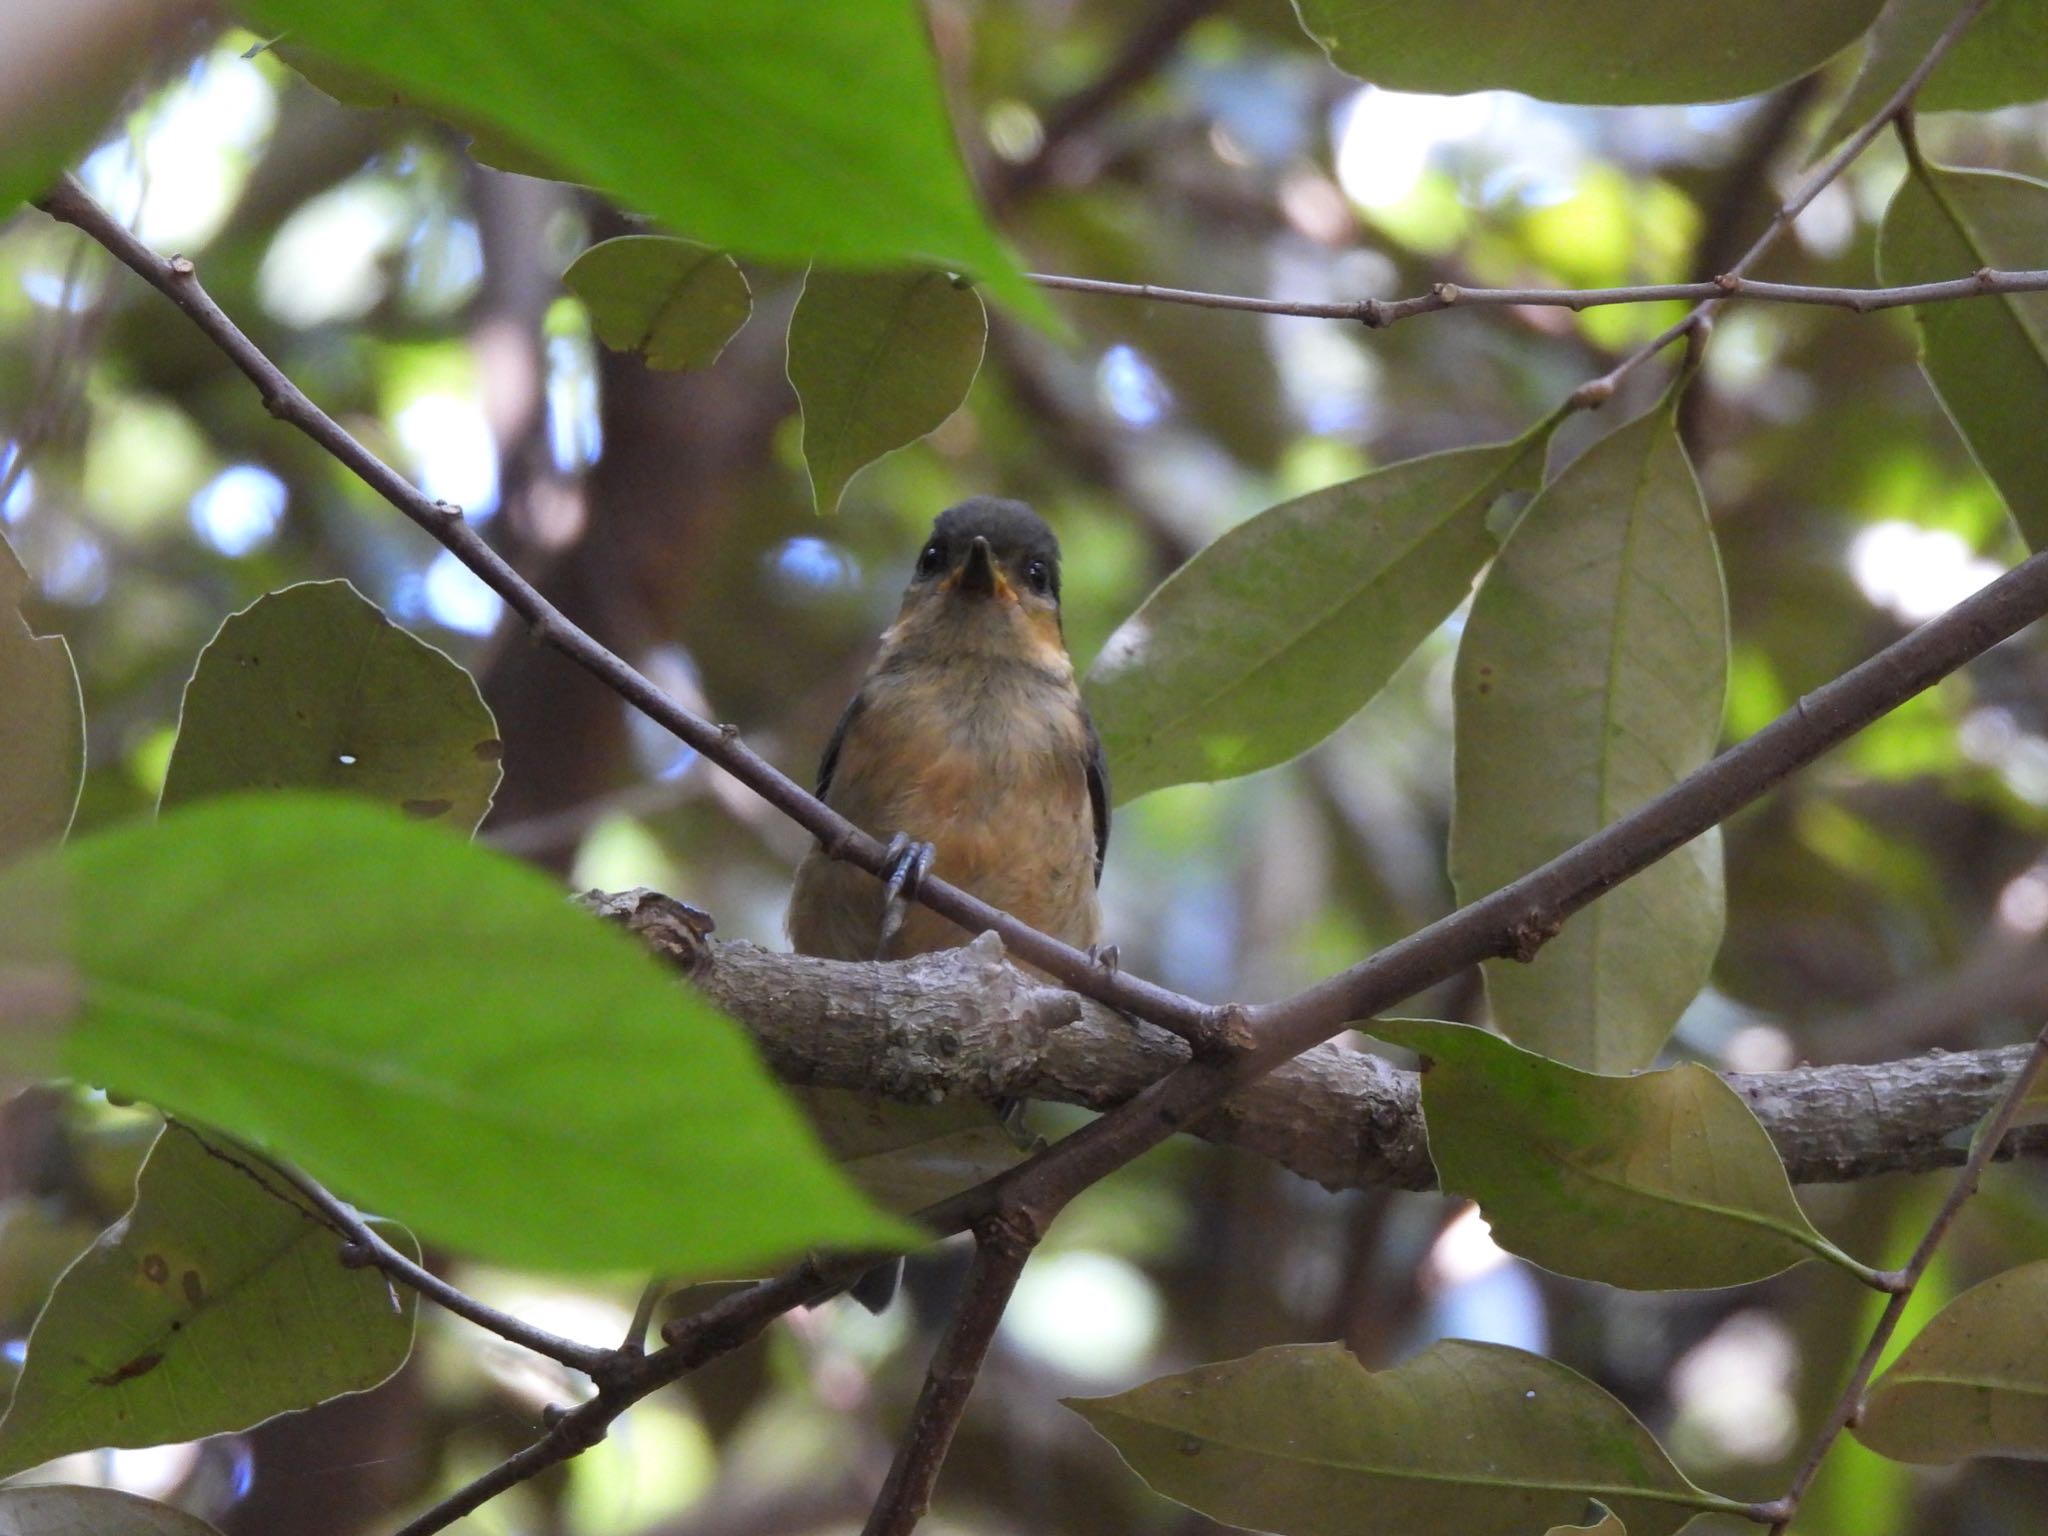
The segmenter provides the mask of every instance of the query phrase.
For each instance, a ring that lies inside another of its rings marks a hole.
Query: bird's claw
[[[1120,955],[1119,946],[1114,943],[1098,943],[1090,946],[1088,952],[1090,960],[1099,968],[1111,975],[1116,975],[1120,968]]]
[[[885,957],[935,859],[936,851],[932,843],[914,841],[906,833],[898,832],[891,839],[885,852],[885,898],[880,932],[876,948],[877,959]]]

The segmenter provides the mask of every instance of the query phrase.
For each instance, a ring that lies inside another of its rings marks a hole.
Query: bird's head
[[[1041,517],[1023,502],[978,496],[949,509],[937,518],[919,557],[890,637],[892,644],[1014,654],[1045,664],[1067,665],[1060,621],[1060,558],[1057,538]]]

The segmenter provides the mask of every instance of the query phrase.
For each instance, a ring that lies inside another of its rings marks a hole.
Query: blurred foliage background
[[[980,491],[1032,500],[1065,542],[1068,641],[1082,666],[1165,572],[1218,533],[1272,502],[1416,453],[1509,437],[1676,312],[1664,307],[1441,313],[1386,330],[1062,295],[1071,345],[997,317],[969,402],[930,438],[864,471],[831,521],[810,512],[781,337],[797,274],[750,267],[758,313],[712,369],[676,376],[603,351],[559,274],[587,243],[635,226],[585,192],[478,166],[452,132],[418,116],[338,106],[242,33],[202,29],[157,57],[81,176],[157,248],[195,257],[214,296],[311,395],[432,494],[460,504],[570,616],[804,779],[939,509]],[[1762,228],[1854,74],[1855,56],[1772,97],[1698,108],[1571,109],[1504,93],[1425,98],[1368,88],[1333,69],[1278,0],[1141,6],[1096,0],[935,0],[931,25],[964,151],[1002,228],[1035,270],[1314,299],[1412,294],[1429,284],[1589,286],[1712,276]],[[153,806],[194,656],[223,618],[270,588],[339,574],[475,672],[506,737],[505,782],[484,837],[583,886],[655,885],[711,910],[723,935],[774,944],[802,834],[508,625],[492,595],[309,444],[283,428],[185,318],[37,213],[0,227],[0,522],[36,580],[30,622],[71,641],[91,725],[82,831]],[[1341,1337],[1377,1366],[1450,1334],[1554,1352],[1627,1401],[1694,1475],[1739,1498],[1774,1494],[1875,1303],[1819,1265],[1735,1292],[1640,1296],[1551,1277],[1501,1253],[1472,1212],[1440,1197],[1327,1193],[1244,1156],[1176,1143],[1089,1193],[1028,1269],[942,1485],[939,1530],[1198,1532],[1208,1523],[1149,1494],[1057,1400],[1289,1339]],[[1672,1050],[1740,1070],[2006,1043],[2048,990],[2048,700],[2040,636],[2024,634],[1892,717],[1730,825],[1728,941]],[[1918,371],[1908,316],[1752,306],[1726,311],[1683,420],[1727,562],[1736,643],[1728,742],[2019,558],[2017,538]],[[1281,996],[1444,912],[1452,619],[1379,700],[1301,761],[1241,781],[1158,792],[1119,813],[1103,891],[1125,966],[1205,998]],[[464,1529],[572,1535],[850,1530],[865,1511],[960,1271],[943,1259],[913,1269],[910,1303],[881,1318],[829,1304],[636,1410],[597,1451],[491,1505]],[[543,1405],[574,1390],[467,1326],[428,1312],[422,1352],[384,1389],[201,1446],[75,1458],[62,1475],[179,1496],[231,1532],[368,1533],[531,1439]],[[0,1334],[12,1359],[55,1269],[123,1208],[141,1142],[130,1120],[31,1093],[0,1123]],[[1913,1474],[1844,1442],[1796,1527],[1810,1536],[2038,1531],[2048,1480],[2019,1462]],[[1904,166],[1884,139],[1801,219],[1764,274],[1814,283],[1871,283],[1874,228]],[[2048,1247],[2048,1202],[2037,1170],[1997,1169],[1916,1308]],[[572,1292],[521,1275],[464,1273],[471,1290],[551,1328],[596,1340],[625,1333],[638,1282]],[[1928,151],[1955,164],[2048,173],[2048,109],[1925,118]],[[1930,1181],[1808,1192],[1817,1220],[1866,1258],[1909,1243],[1930,1206]],[[1559,434],[1555,463],[1647,400],[1650,380]],[[1481,1017],[1476,975],[1423,1000],[1438,1017]]]

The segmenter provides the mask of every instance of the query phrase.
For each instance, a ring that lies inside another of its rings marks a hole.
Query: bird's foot
[[[936,851],[932,843],[914,841],[905,833],[899,832],[891,838],[885,853],[885,902],[876,951],[877,959],[885,957],[935,859]]]
[[[1113,943],[1100,943],[1089,946],[1088,953],[1091,961],[1098,967],[1113,976],[1120,970],[1120,953],[1119,946]]]

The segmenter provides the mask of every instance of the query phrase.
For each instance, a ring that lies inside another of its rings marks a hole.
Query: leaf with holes
[[[1474,576],[1496,549],[1487,515],[1502,498],[1536,486],[1552,419],[1515,441],[1415,458],[1272,507],[1227,532],[1168,578],[1110,638],[1087,675],[1086,688],[1120,801],[1174,784],[1234,777],[1286,761],[1316,744],[1359,710],[1468,593]]]
[[[1480,1028],[1425,1020],[1372,1022],[1369,1033],[1430,1058],[1421,1091],[1430,1152],[1445,1189],[1476,1199],[1502,1247],[1558,1273],[1635,1289],[1704,1288],[1747,1284],[1817,1256],[1868,1273],[1817,1233],[1798,1206],[1779,1156],[1759,1121],[1731,1086],[1697,1063],[1623,1078],[1590,1074],[1528,1052]]]
[[[564,273],[564,285],[584,300],[599,338],[613,350],[641,352],[650,367],[670,371],[710,366],[748,318],[753,303],[747,281],[729,255],[691,242],[659,236],[633,235],[606,240],[584,251]]]
[[[1460,902],[1475,901],[1575,845],[1666,790],[1710,758],[1719,735],[1727,675],[1727,612],[1718,554],[1699,490],[1673,423],[1674,396],[1594,445],[1545,487],[1527,509],[1482,584],[1460,643],[1455,673],[1455,798],[1449,863]],[[1541,1054],[1596,1071],[1623,1072],[1649,1063],[1708,975],[1722,934],[1723,902],[1719,838],[1710,832],[1576,914],[1528,965],[1488,961],[1485,980],[1496,1020],[1506,1035]]]
[[[272,1169],[220,1138],[214,1150],[195,1132],[173,1123],[160,1134],[137,1178],[134,1206],[62,1274],[34,1326],[24,1366],[0,1430],[0,1477],[77,1450],[157,1445],[247,1428],[277,1414],[374,1387],[398,1370],[412,1350],[414,1299],[373,1269],[343,1266],[339,1240]],[[402,1247],[412,1246],[402,1230],[385,1230]]]
[[[939,271],[849,274],[812,270],[791,321],[788,339],[788,375],[802,409],[802,446],[819,512],[836,512],[847,481],[866,464],[933,431],[961,404],[981,364],[987,321],[978,294]]]
[[[741,1030],[624,935],[575,909],[535,870],[353,797],[270,792],[217,798],[166,813],[157,824],[120,826],[0,871],[0,996],[14,972],[66,968],[80,1005],[54,1045],[64,1071],[233,1133],[297,1163],[342,1195],[404,1221],[428,1241],[505,1265],[551,1271],[649,1271],[688,1277],[759,1269],[815,1247],[914,1247],[919,1234],[869,1207],[830,1163]],[[35,943],[51,926],[20,919],[54,909],[71,916],[68,946],[52,954]],[[49,1044],[0,1032],[0,1067]]]
[[[5,540],[0,538],[0,864],[36,845],[62,838],[70,825],[84,779],[84,717],[81,690],[68,645],[61,636],[37,636],[18,611],[29,590],[26,572]]]
[[[1050,312],[983,220],[957,152],[922,14],[902,0],[749,0],[660,0],[593,7],[575,0],[353,0],[244,0],[235,8],[254,28],[342,66],[470,128],[493,127],[533,155],[693,240],[771,262],[875,268],[919,260],[973,273],[1013,306],[1042,319]]]
[[[1454,26],[1432,0],[1295,0],[1303,25],[1337,66],[1384,88],[1442,95],[1505,88],[1552,101],[1602,105],[1652,104],[1730,100],[1782,85],[1814,70],[1861,35],[1877,15],[1883,0],[1808,0],[1793,6],[1774,0],[1729,0],[1707,7],[1641,5],[1632,0],[1577,0],[1536,9],[1510,0],[1469,0],[1458,8]]]
[[[1975,459],[1996,486],[2031,549],[2048,549],[2048,434],[2040,426],[2048,417],[2048,294],[2020,294],[1916,306],[1923,368]],[[2048,263],[2048,183],[2012,175],[1952,170],[1916,159],[1885,215],[1877,248],[1881,278],[1892,285],[1961,277],[1981,268],[2032,268]]]
[[[1649,1432],[1612,1396],[1561,1364],[1503,1346],[1446,1339],[1393,1369],[1368,1371],[1340,1344],[1290,1345],[1160,1378],[1113,1397],[1067,1400],[1155,1490],[1224,1523],[1295,1536],[1411,1536],[1418,1531],[1456,1531],[1461,1536],[1526,1536],[1534,1527],[1577,1520],[1593,1497],[1625,1518],[1637,1536],[1670,1536],[1701,1510],[1740,1512],[1741,1506],[1695,1487],[1678,1471]]]
[[[114,1489],[61,1485],[34,1485],[0,1488],[0,1536],[221,1536],[216,1527],[194,1516],[155,1501]]]
[[[439,650],[401,630],[345,580],[301,584],[268,594],[226,621],[202,653],[185,693],[176,742],[162,793],[163,809],[245,789],[330,789],[359,794],[402,810],[406,815],[471,832],[488,809],[499,778],[502,751],[494,722],[469,674]]]
[[[1944,1463],[1978,1455],[2048,1459],[2048,1336],[2042,1328],[2048,1313],[2048,1260],[2003,1272],[1961,1294],[1930,1321],[1872,1386],[1853,1431],[1863,1444],[1891,1459],[1917,1463]]]

